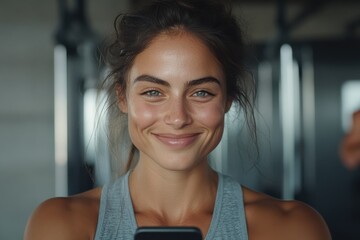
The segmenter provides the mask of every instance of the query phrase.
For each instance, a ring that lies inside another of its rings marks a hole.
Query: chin
[[[157,159],[155,162],[161,167],[167,170],[172,171],[189,171],[199,166],[204,160],[199,161],[200,158],[201,160],[201,157],[187,156],[186,155],[180,156],[175,154],[175,156],[170,156],[172,155],[168,154],[164,156],[157,156],[153,159]]]

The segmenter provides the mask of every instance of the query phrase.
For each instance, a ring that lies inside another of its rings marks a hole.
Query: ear
[[[128,112],[127,102],[126,98],[126,94],[123,88],[120,84],[117,84],[115,88],[116,88],[116,93],[118,101],[118,106],[121,112],[126,113]]]
[[[225,113],[227,113],[230,109],[232,105],[233,101],[233,98],[232,97],[228,97],[226,101],[225,109]]]

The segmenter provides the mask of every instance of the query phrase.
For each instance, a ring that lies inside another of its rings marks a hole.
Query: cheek
[[[128,111],[129,123],[131,123],[132,127],[135,127],[140,130],[145,128],[149,126],[154,123],[157,119],[158,114],[158,110],[156,107],[147,105],[143,103],[139,103],[138,101],[134,100],[128,106]],[[131,130],[129,131],[133,130],[135,129],[129,129]]]
[[[201,109],[196,110],[194,111],[197,117],[196,117],[198,121],[202,123],[204,125],[210,128],[217,128],[223,125],[224,123],[224,118],[225,110],[223,105],[221,104],[214,104],[216,105],[209,106],[205,106]]]

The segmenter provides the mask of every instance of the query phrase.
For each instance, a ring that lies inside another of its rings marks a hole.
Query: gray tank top
[[[137,226],[129,190],[128,181],[129,172],[113,182],[104,186],[102,190],[100,203],[99,214],[95,238],[95,240],[111,240],[115,239],[128,240],[132,240]],[[229,239],[248,240],[247,228],[244,207],[242,190],[239,184],[228,176],[218,174],[219,178],[215,206],[210,226],[207,234],[205,240],[216,239],[224,240]]]

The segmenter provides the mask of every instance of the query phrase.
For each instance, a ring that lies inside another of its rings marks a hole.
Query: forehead
[[[183,30],[182,32],[172,33],[162,33],[155,37],[145,49],[141,53],[137,55],[129,72],[129,80],[131,81],[140,75],[145,74],[169,81],[187,81],[194,79],[211,76],[223,81],[224,81],[224,76],[221,64],[204,42],[196,36]]]

